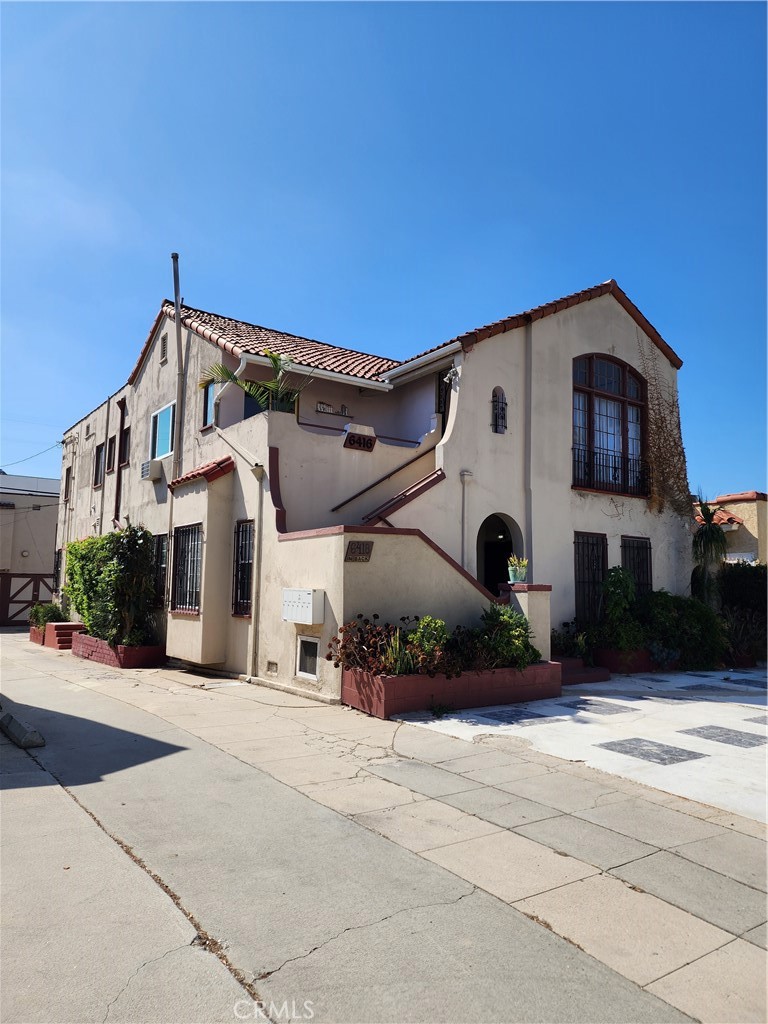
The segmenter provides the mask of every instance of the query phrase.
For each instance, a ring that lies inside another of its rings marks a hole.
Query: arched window
[[[576,357],[573,362],[573,486],[641,496],[649,494],[649,474],[644,458],[646,422],[646,382],[636,371],[621,361],[600,355]]]
[[[506,432],[507,424],[507,403],[504,391],[499,387],[495,387],[492,393],[492,421],[491,426],[494,433],[502,434]]]

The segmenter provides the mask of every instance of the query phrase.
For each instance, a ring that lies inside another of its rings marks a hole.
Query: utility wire
[[[4,469],[10,466],[18,465],[23,462],[29,461],[56,448],[62,446],[62,442],[57,442],[48,448],[34,455],[6,464],[0,468]]]

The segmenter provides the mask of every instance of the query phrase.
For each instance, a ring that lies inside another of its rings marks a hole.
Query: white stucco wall
[[[622,359],[641,372],[640,345],[656,355],[657,370],[676,387],[676,371],[611,295],[606,295],[475,345],[461,360],[461,376],[447,432],[437,449],[437,463],[446,472],[447,480],[390,518],[396,526],[421,528],[456,559],[461,560],[461,469],[472,471],[466,483],[464,567],[476,574],[476,539],[483,521],[491,514],[504,514],[520,526],[529,563],[529,582],[552,584],[552,625],[572,618],[574,609],[574,531],[594,532],[607,535],[609,566],[621,563],[621,536],[648,537],[652,543],[653,585],[679,594],[688,590],[691,569],[689,524],[668,511],[661,514],[649,511],[645,498],[590,493],[572,489],[572,359],[582,354],[603,353]],[[508,427],[505,434],[493,434],[490,427],[490,398],[495,385],[504,387],[508,403]]]

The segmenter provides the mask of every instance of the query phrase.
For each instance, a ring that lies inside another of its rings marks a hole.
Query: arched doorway
[[[498,594],[499,584],[508,580],[507,561],[512,553],[522,558],[524,551],[522,533],[514,520],[502,513],[491,515],[484,520],[478,532],[477,541],[477,579],[494,595]]]

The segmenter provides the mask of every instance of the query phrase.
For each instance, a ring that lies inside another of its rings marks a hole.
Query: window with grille
[[[633,369],[622,362],[595,355],[578,357],[573,362],[573,486],[624,494],[646,496],[650,487],[649,467],[644,460],[645,382]]]
[[[233,615],[251,615],[251,598],[253,555],[253,521],[240,521],[235,525],[234,540],[233,567]]]
[[[491,426],[494,433],[502,434],[506,432],[507,426],[507,401],[504,391],[499,386],[493,389],[492,398],[492,421]]]
[[[574,536],[575,600],[575,618],[580,624],[596,623],[600,617],[602,598],[602,585],[607,572],[607,538],[605,534],[577,533]]]
[[[622,566],[633,575],[638,596],[650,592],[652,588],[652,560],[651,543],[648,538],[622,537],[621,544]]]
[[[173,536],[173,570],[171,608],[178,611],[198,612],[200,604],[201,565],[202,557],[202,525],[198,524],[192,526],[176,527]]]
[[[158,607],[164,606],[167,576],[168,534],[162,534],[154,536],[154,586],[156,603]]]

